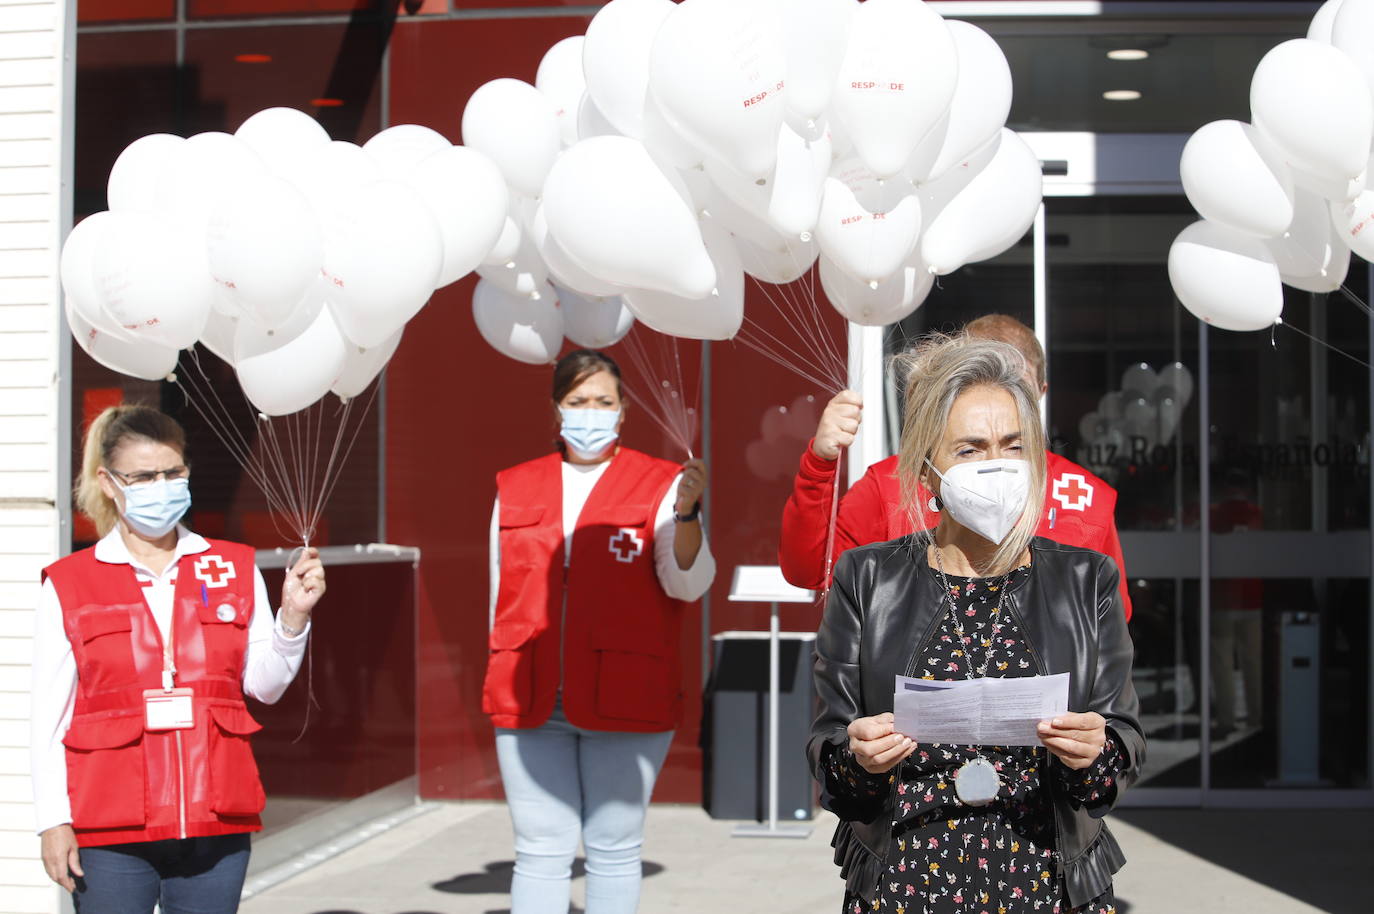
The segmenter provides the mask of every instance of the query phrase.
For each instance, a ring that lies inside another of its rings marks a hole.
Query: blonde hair
[[[906,373],[904,426],[900,442],[898,474],[901,480],[904,506],[911,517],[921,546],[933,539],[932,519],[919,499],[920,481],[944,435],[955,400],[967,391],[983,386],[1004,390],[1013,397],[1019,417],[1023,451],[1031,473],[1027,503],[1017,523],[996,550],[987,568],[979,570],[988,575],[1003,575],[1014,568],[1031,541],[1038,526],[1046,482],[1045,434],[1038,412],[1038,397],[1026,382],[1026,359],[1016,347],[1004,342],[975,338],[965,332],[954,336],[934,335],[925,339],[909,352],[896,358]]]
[[[964,332],[971,337],[999,341],[1012,345],[1021,353],[1032,372],[1038,385],[1044,386],[1046,379],[1046,362],[1044,350],[1031,328],[1010,315],[994,313],[979,317],[965,325]]]
[[[102,537],[113,529],[118,519],[118,506],[101,489],[97,471],[103,466],[108,468],[116,453],[126,442],[137,440],[151,441],[169,446],[185,455],[185,432],[176,421],[162,412],[147,406],[123,404],[104,409],[90,425],[84,439],[81,470],[75,486],[76,507],[91,520]]]

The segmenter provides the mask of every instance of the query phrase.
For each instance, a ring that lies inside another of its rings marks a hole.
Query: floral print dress
[[[883,872],[871,905],[851,892],[845,896],[843,914],[877,911],[903,914],[1070,914],[1058,875],[1053,809],[1045,778],[1057,778],[1059,788],[1089,808],[1112,800],[1117,776],[1129,764],[1108,729],[1106,747],[1092,766],[1077,772],[1055,761],[1043,747],[979,747],[921,744],[899,769],[877,776],[864,771],[845,745],[832,749],[826,762],[827,787],[833,792],[859,798],[889,795],[896,780],[891,842]],[[948,575],[948,580],[966,639],[961,645],[947,606],[940,626],[917,660],[916,675],[928,679],[964,679],[983,663],[983,649],[966,650],[970,642],[990,646],[987,677],[1031,676],[1036,673],[1031,652],[1009,609],[998,607],[1001,578],[964,578]],[[1003,786],[995,802],[983,807],[964,806],[956,796],[954,778],[961,765],[980,754],[994,764]],[[1111,888],[1072,914],[1116,914]],[[1005,585],[1014,588],[1030,566],[1013,570]]]

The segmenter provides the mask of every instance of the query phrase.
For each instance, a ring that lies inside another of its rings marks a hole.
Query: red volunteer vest
[[[550,716],[561,686],[563,710],[571,723],[585,729],[655,733],[676,728],[682,712],[680,637],[682,603],[664,594],[654,567],[654,520],[659,504],[681,469],[678,465],[621,447],[594,487],[579,516],[566,569],[563,562],[562,457],[557,452],[498,473],[500,578],[482,705],[498,728],[540,727]]]
[[[44,569],[44,578],[53,581],[78,670],[74,714],[64,739],[73,825],[81,847],[257,831],[265,798],[248,738],[260,728],[245,707],[241,679],[254,603],[254,552],[250,546],[211,540],[208,551],[179,559],[173,609],[176,686],[194,689],[195,727],[181,730],[145,731],[143,690],[162,687],[163,640],[131,566],[97,561],[93,547],[73,554]]]

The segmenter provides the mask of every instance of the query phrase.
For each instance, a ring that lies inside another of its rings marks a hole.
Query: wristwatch
[[[683,523],[695,521],[699,519],[701,512],[701,503],[698,499],[694,504],[692,510],[689,514],[685,515],[674,512],[674,520],[678,523]]]

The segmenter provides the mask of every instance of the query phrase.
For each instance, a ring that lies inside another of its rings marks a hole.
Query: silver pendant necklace
[[[945,573],[939,548],[932,543],[937,569],[949,603],[951,621],[959,644],[965,655],[966,678],[984,677],[990,662],[992,650],[1002,626],[1002,609],[1010,573],[1003,576],[1000,584],[998,601],[994,610],[991,637],[983,646],[982,664],[975,669],[973,665],[972,638],[967,639],[959,616],[957,603]],[[991,762],[980,754],[962,764],[955,776],[955,792],[962,804],[973,807],[987,806],[995,800],[1001,788],[1000,776]]]

